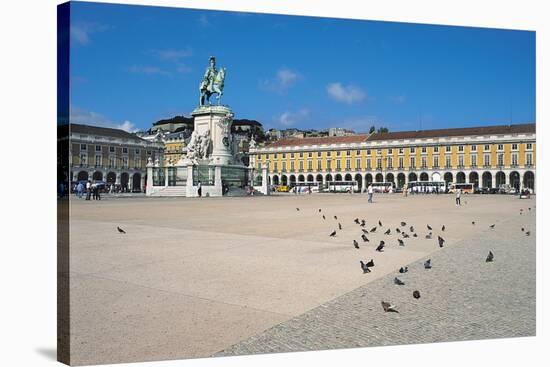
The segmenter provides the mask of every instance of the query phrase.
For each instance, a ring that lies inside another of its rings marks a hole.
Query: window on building
[[[366,161],[366,167],[369,171],[372,167],[371,166],[371,161],[372,160],[368,159]]]
[[[471,166],[477,166],[477,155],[473,154],[470,158],[471,162]]]
[[[282,171],[285,172],[286,172],[286,163],[288,162],[284,161],[282,163]]]
[[[464,146],[463,145],[459,145],[458,147],[458,151],[461,152],[465,151],[464,150]]]
[[[501,151],[504,149],[503,144],[498,144],[497,148],[500,152]]]
[[[116,152],[115,151],[115,147],[114,146],[110,146],[109,148],[109,152],[112,153]]]
[[[135,149],[135,153],[136,155],[140,153],[140,149]]]
[[[366,154],[369,155],[371,154],[371,149],[367,149]]]
[[[100,155],[96,155],[95,158],[95,165],[97,166],[101,166],[102,164],[102,156]]]
[[[410,166],[411,168],[415,168],[416,164],[415,163],[415,157],[410,157]]]
[[[512,150],[518,150],[518,144],[517,143],[513,143],[512,146]]]
[[[498,166],[503,166],[504,164],[504,154],[501,153],[497,155],[497,158]]]
[[[83,166],[87,165],[87,154],[83,153],[81,153],[80,156],[80,164]]]
[[[278,162],[274,162],[273,168],[274,166],[274,172],[277,172],[278,170]]]
[[[477,145],[471,145],[470,148],[471,151],[477,151]]]
[[[359,169],[357,170],[361,169],[361,160],[362,159],[358,158],[356,160],[356,169]]]
[[[128,157],[123,157],[122,160],[122,168],[126,168],[127,170],[128,166]]]
[[[489,167],[490,165],[490,155],[488,154],[484,154],[484,166]]]
[[[286,153],[282,153],[282,158],[285,159],[286,157]]]
[[[403,157],[399,157],[398,164],[399,162],[399,169],[403,169],[404,167],[404,161]]]
[[[446,146],[445,149],[446,152],[451,152],[451,146]]]
[[[336,160],[336,169],[339,170],[341,169],[341,162],[338,158],[338,160]]]
[[[427,158],[426,156],[422,156],[421,158],[421,162],[422,168],[426,168],[427,166]]]
[[[459,155],[458,158],[458,166],[460,167],[464,167],[464,157],[463,155]]]
[[[351,164],[350,159],[346,159],[346,169],[349,170],[351,169]]]
[[[452,167],[451,166],[451,157],[450,155],[446,155],[445,158],[445,166],[448,168]]]
[[[390,148],[387,150],[387,154],[389,155],[393,154],[393,150],[394,149]]]
[[[293,161],[290,162],[291,165],[290,170],[293,171],[295,170],[295,162]]]
[[[404,153],[404,149],[403,148],[399,148],[398,152],[399,154],[403,154]]]
[[[433,151],[435,152],[433,153],[438,153],[439,151],[439,147],[438,146],[434,146]]]
[[[415,147],[410,147],[410,153],[413,154],[415,153]]]
[[[295,153],[291,153],[290,156],[292,159],[295,158]]]
[[[310,171],[313,169],[312,163],[312,160],[308,160],[307,164],[309,172]]]
[[[381,158],[377,158],[377,169],[381,169],[382,167],[382,160]]]
[[[427,151],[427,147],[422,147],[421,150],[422,153],[426,153]]]
[[[141,168],[141,160],[137,157],[135,158],[134,159],[134,167],[137,168]]]
[[[300,152],[299,155],[300,158],[303,158],[303,152]]]
[[[532,143],[528,143],[527,142],[526,147],[527,150],[531,150],[532,148]]]
[[[147,155],[151,155],[152,153],[152,151],[151,150],[147,150]],[[113,150],[114,152],[114,148],[113,146]],[[260,156],[261,158],[261,155]]]
[[[388,169],[392,169],[393,167],[393,159],[392,157],[388,157],[387,160],[387,167]]]
[[[340,156],[341,155],[341,151],[337,151],[336,154],[336,156]]]
[[[278,159],[278,154],[274,154],[274,159]]]
[[[87,145],[85,144],[80,144],[80,150],[82,151],[86,151],[87,149]]]
[[[101,149],[101,145],[96,145],[95,147],[95,151],[98,152],[99,152],[103,149]]]
[[[327,169],[332,169],[332,164],[330,163],[332,163],[331,159],[327,159]]]
[[[527,166],[531,166],[533,162],[532,161],[532,153],[526,153],[526,164]]]
[[[312,152],[308,152],[308,157],[311,158],[312,156]]]
[[[437,156],[433,156],[433,166],[435,167],[439,167],[439,156],[435,155]]]
[[[518,164],[518,155],[517,153],[513,153],[511,156],[511,163],[513,166],[517,166]]]
[[[347,156],[351,155],[351,151],[349,150],[347,150],[346,153]]]
[[[323,160],[319,159],[317,161],[317,170],[321,170],[322,165],[322,161]]]
[[[484,151],[489,151],[490,150],[490,146],[491,145],[487,144],[485,145],[484,146]]]
[[[360,150],[357,150],[356,153],[356,155],[360,155]]]
[[[126,153],[124,154],[128,153],[128,148],[127,147],[123,147],[122,149],[122,153]]]
[[[377,149],[377,155],[381,155],[382,154],[382,150],[381,149]]]

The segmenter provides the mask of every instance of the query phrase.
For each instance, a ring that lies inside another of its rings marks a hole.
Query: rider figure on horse
[[[210,96],[215,93],[217,94],[218,104],[223,93],[223,87],[225,75],[225,68],[221,68],[219,71],[216,67],[216,60],[214,56],[211,56],[209,60],[210,64],[206,70],[203,79],[200,84],[200,106],[205,105],[205,98],[210,104]]]

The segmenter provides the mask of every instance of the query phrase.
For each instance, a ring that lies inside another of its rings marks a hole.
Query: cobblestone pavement
[[[530,336],[536,333],[536,317],[535,220],[534,210],[528,214],[496,222],[495,230],[479,225],[479,236],[442,249],[429,256],[432,260],[433,268],[426,271],[423,266],[424,259],[410,264],[408,273],[400,274],[396,271],[254,336],[215,354],[217,356],[362,347]],[[395,305],[399,313],[384,313],[380,303],[382,299]],[[490,249],[496,258],[491,264],[484,261]],[[396,275],[406,283],[402,286],[395,285],[393,280]],[[421,298],[417,300],[412,297],[413,290],[420,290]],[[522,226],[531,231],[531,236],[526,236],[521,230]],[[367,277],[373,273],[361,275]]]

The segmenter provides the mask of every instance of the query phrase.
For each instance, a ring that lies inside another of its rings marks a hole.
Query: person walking
[[[456,192],[456,206],[460,206],[461,204],[461,198],[460,200],[461,194],[461,189],[458,189]]]
[[[82,198],[82,194],[83,194],[84,187],[82,183],[83,182],[79,182],[77,186],[77,190],[76,188],[77,193],[77,197],[80,199]]]
[[[370,203],[374,202],[372,201],[373,195],[373,189],[372,185],[369,185],[368,190],[368,202]]]
[[[198,190],[197,190],[199,198],[200,197],[202,197],[202,185],[200,179],[198,182]]]
[[[91,196],[91,181],[88,180],[86,184],[86,199],[84,200],[90,200]]]

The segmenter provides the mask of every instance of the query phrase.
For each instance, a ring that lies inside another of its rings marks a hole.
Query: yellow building
[[[256,168],[268,167],[270,183],[275,185],[324,184],[330,181],[356,181],[361,189],[372,182],[390,182],[400,188],[413,181],[441,181],[457,183],[471,183],[478,187],[500,187],[505,184],[518,189],[525,188],[535,189],[535,124],[510,125],[395,132],[335,137],[322,137],[279,140],[269,145],[250,149],[251,165]]]
[[[184,143],[184,136],[185,136],[183,132],[175,132],[167,135],[163,138],[164,142],[164,153],[165,163],[168,165],[172,165],[178,162],[181,156]]]

